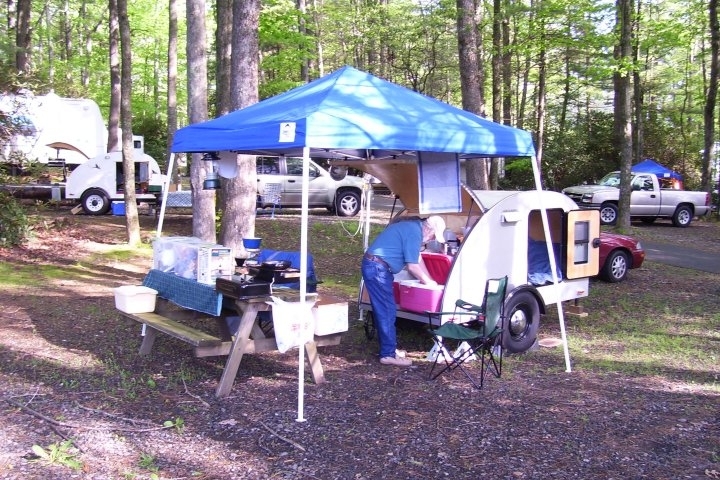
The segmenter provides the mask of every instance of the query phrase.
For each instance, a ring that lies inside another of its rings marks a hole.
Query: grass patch
[[[592,283],[589,297],[583,301],[589,316],[581,318],[566,317],[571,357],[575,367],[590,370],[632,374],[664,376],[672,380],[701,384],[714,390],[720,390],[720,318],[717,295],[708,293],[708,289],[715,289],[717,275],[649,263],[640,270],[632,272],[632,278],[622,284]],[[673,278],[673,288],[645,288],[644,277]],[[554,314],[547,316],[543,323],[548,326],[557,325],[557,318]]]

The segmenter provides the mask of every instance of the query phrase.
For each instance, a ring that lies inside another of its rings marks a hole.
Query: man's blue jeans
[[[395,324],[397,311],[393,291],[393,285],[394,275],[388,268],[379,263],[363,258],[361,266],[361,271],[365,286],[370,298],[380,349],[380,358],[389,357],[395,357],[397,345]]]

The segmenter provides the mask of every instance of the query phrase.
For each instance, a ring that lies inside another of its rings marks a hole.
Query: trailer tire
[[[619,214],[617,205],[612,203],[603,203],[600,208],[600,220],[602,225],[615,225],[618,219]]]
[[[677,208],[673,216],[672,220],[675,227],[679,227],[684,228],[689,226],[691,222],[693,217],[693,213],[690,207],[686,205],[682,205]]]
[[[510,353],[519,353],[529,350],[534,344],[536,340],[539,327],[540,315],[540,308],[537,298],[530,292],[526,291],[522,291],[510,297],[506,302],[505,307],[505,322],[503,336],[503,348]]]
[[[89,215],[105,215],[110,209],[110,201],[105,192],[96,188],[85,191],[81,198],[81,205],[84,212]]]

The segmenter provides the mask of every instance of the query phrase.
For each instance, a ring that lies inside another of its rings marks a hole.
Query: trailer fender
[[[505,316],[503,338],[503,348],[510,353],[520,353],[528,350],[535,344],[539,327],[540,316],[545,313],[545,305],[538,291],[533,286],[525,285],[515,289],[506,296],[504,310]]]

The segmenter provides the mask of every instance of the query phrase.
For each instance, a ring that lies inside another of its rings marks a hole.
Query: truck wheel
[[[105,215],[110,209],[110,201],[106,194],[101,189],[90,189],[83,193],[81,200],[81,205],[84,212],[89,215]]]
[[[503,346],[505,350],[511,353],[518,353],[526,351],[532,347],[536,340],[540,318],[540,309],[536,297],[530,292],[524,291],[518,293],[507,300],[505,307],[505,330],[503,333]]]
[[[338,192],[336,199],[336,211],[338,216],[347,217],[356,216],[360,209],[360,195],[354,191],[349,190]]]
[[[615,283],[623,281],[626,278],[629,267],[629,263],[627,254],[619,249],[610,253],[603,266],[600,274],[601,278],[611,283]]]
[[[674,226],[683,228],[689,226],[691,222],[693,217],[692,210],[687,206],[679,206],[676,210],[674,214],[672,219]]]
[[[617,205],[610,203],[606,203],[601,206],[600,211],[600,216],[601,224],[606,225],[613,225],[617,222],[618,214],[618,209]]]

